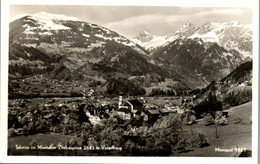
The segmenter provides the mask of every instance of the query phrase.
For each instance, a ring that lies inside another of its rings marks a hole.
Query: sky
[[[209,22],[220,22],[238,21],[245,24],[252,24],[252,8],[234,8],[212,7],[190,7],[146,6],[83,6],[85,5],[76,6],[48,5],[10,5],[10,14],[9,18],[11,19],[20,15],[27,14],[32,14],[40,12],[45,12],[53,14],[63,14],[63,15],[75,17],[83,21],[100,25],[108,28],[126,37],[131,38],[137,35],[142,31],[146,31],[154,35],[165,35],[173,33],[188,21],[196,26],[200,26]]]

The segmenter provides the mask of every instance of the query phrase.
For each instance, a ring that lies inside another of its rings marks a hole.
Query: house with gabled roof
[[[145,113],[145,121],[151,122],[155,122],[160,116],[161,118],[161,113],[157,110],[149,109],[151,110],[147,110]]]
[[[141,101],[137,100],[128,100],[123,102],[122,96],[120,96],[119,99],[118,108],[118,112],[123,112],[128,115],[126,116],[128,117],[124,117],[125,119],[127,118],[128,120],[129,116],[128,116],[130,113],[130,120],[133,116],[134,117],[137,115],[141,115],[144,111],[143,107],[143,103]]]

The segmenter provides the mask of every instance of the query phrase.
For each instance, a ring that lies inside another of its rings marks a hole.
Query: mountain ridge
[[[49,19],[50,15],[47,15],[48,20],[36,18],[36,20],[30,16],[26,16],[10,23],[10,37],[9,41],[10,45],[9,72],[9,77],[22,77],[26,75],[45,74],[51,79],[56,78],[69,81],[84,81],[95,82],[97,77],[102,79],[102,86],[111,86],[106,84],[111,78],[115,78],[132,79],[131,82],[125,84],[132,84],[135,86],[144,86],[144,83],[151,85],[149,81],[153,81],[155,84],[166,78],[171,78],[172,81],[177,81],[181,86],[185,86],[185,84],[172,76],[172,73],[161,67],[157,64],[152,62],[153,60],[143,48],[124,37],[113,31],[101,26],[76,20],[66,19],[58,20],[59,16],[51,16],[56,19]],[[42,59],[34,59],[37,53],[52,59],[47,65]],[[135,75],[141,78],[130,78]],[[31,70],[26,72],[22,70]],[[17,72],[17,69],[21,70]]]
[[[226,22],[222,23],[218,23],[210,22],[198,27],[194,26],[191,22],[188,21],[183,25],[176,31],[172,33],[162,36],[156,36],[149,34],[154,37],[149,41],[143,42],[135,37],[132,40],[138,44],[139,44],[149,51],[152,52],[157,49],[164,46],[178,38],[183,37],[191,38],[192,39],[197,38],[201,38],[205,42],[215,42],[227,49],[230,50],[234,49],[238,51],[246,57],[252,57],[252,25],[247,24],[243,24],[237,21]]]
[[[132,41],[107,28],[94,24],[81,21],[75,18],[49,14],[45,13],[40,13],[33,16],[28,15],[18,19],[10,23],[9,48],[10,52],[9,57],[9,77],[23,77],[24,75],[45,74],[50,78],[64,79],[68,81],[98,81],[102,81],[102,86],[115,86],[105,84],[111,80],[109,78],[130,80],[130,82],[124,84],[132,84],[147,88],[148,91],[150,87],[159,87],[159,83],[165,83],[169,89],[184,89],[199,88],[207,86],[210,82],[223,77],[230,73],[233,69],[244,61],[243,56],[237,51],[233,49],[229,50],[215,42],[207,42],[204,38],[194,37],[186,37],[195,32],[199,33],[200,29],[188,22],[175,32],[176,35],[167,35],[168,38],[161,47],[156,49],[151,53]],[[143,30],[139,38],[143,37],[146,42],[154,41],[155,36]],[[215,24],[210,22],[211,26],[205,26],[204,29],[210,29]],[[231,25],[238,26],[242,26],[233,22]]]

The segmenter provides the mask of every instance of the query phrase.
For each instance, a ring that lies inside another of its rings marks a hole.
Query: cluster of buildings
[[[85,98],[81,98],[71,100],[69,99],[65,100],[47,99],[48,100],[43,99],[43,101],[39,108],[42,114],[42,118],[50,122],[56,115],[56,110],[64,114],[69,115],[72,113],[77,114],[79,108],[83,103],[84,107],[84,112],[91,124],[94,125],[101,123],[102,119],[106,119],[110,118],[112,114],[117,115],[118,120],[120,120],[120,124],[127,124],[127,122],[131,124],[138,124],[140,125],[144,123],[152,124],[159,118],[163,116],[169,115],[171,113],[183,113],[184,109],[179,106],[172,104],[168,103],[161,105],[154,103],[149,103],[143,98],[123,98],[123,96],[119,96],[119,98],[113,99],[109,99],[107,100],[98,98],[92,99],[94,90],[90,90],[85,92],[86,93]],[[19,104],[12,104],[15,106],[24,106],[29,102],[19,102]],[[10,112],[12,111],[11,108],[9,108]]]
[[[96,124],[98,120],[101,120],[97,117],[103,118],[102,117],[108,118],[112,113],[116,113],[122,121],[127,122],[132,122],[137,121],[141,122],[152,123],[162,116],[165,116],[170,114],[171,113],[183,113],[183,110],[177,107],[173,106],[169,106],[165,105],[164,107],[159,107],[155,105],[149,104],[147,104],[144,100],[132,99],[123,99],[123,96],[119,96],[118,106],[113,106],[106,105],[100,108],[97,108],[93,105],[88,105],[86,108],[87,112],[86,113],[92,123],[92,124]]]

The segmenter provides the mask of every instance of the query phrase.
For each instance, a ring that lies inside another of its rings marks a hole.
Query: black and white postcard
[[[139,163],[161,159],[170,162],[187,162],[188,157],[212,157],[205,159],[213,161],[228,156],[227,160],[234,159],[240,162],[246,160],[256,162],[257,147],[258,81],[257,73],[258,65],[258,41],[256,29],[259,23],[255,16],[256,8],[251,4],[258,4],[254,1],[249,1],[247,5],[208,5],[210,6],[162,4],[151,5],[147,3],[127,4],[105,3],[97,4],[85,3],[79,4],[71,2],[70,4],[56,3],[18,3],[12,2],[6,4],[7,15],[2,20],[4,24],[2,40],[1,68],[1,130],[4,140],[3,152],[6,162],[21,158],[28,161],[31,157],[36,162],[47,157],[54,157],[64,162],[68,162],[66,157],[76,160],[82,158],[96,160],[112,156],[113,161],[128,159]],[[138,156],[143,159],[138,161]]]

